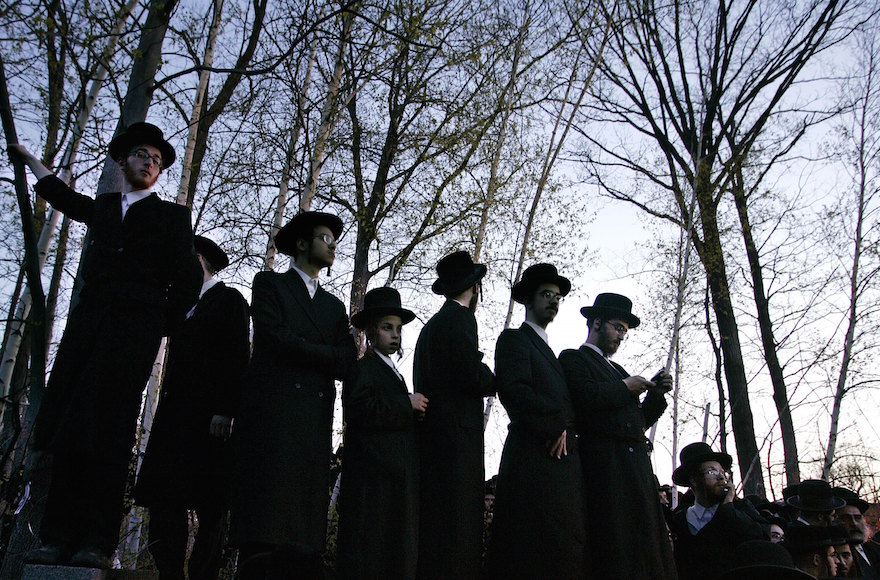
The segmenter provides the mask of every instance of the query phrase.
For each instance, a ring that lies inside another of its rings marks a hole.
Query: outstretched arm
[[[19,144],[11,144],[8,148],[9,153],[16,155],[21,159],[24,164],[28,166],[37,179],[41,179],[52,174],[52,172],[42,164],[42,162],[23,146]]]

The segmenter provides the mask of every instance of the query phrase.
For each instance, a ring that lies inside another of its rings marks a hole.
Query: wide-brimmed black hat
[[[672,475],[672,479],[675,484],[682,486],[690,486],[689,478],[690,474],[694,467],[703,462],[710,461],[716,461],[721,464],[725,470],[730,470],[732,465],[732,457],[726,453],[714,452],[709,445],[703,442],[697,442],[688,445],[683,448],[680,453],[680,465],[674,471]]]
[[[164,138],[163,131],[153,124],[142,122],[133,123],[111,140],[108,148],[110,157],[117,160],[128,155],[135,146],[147,144],[156,147],[160,151],[162,158],[162,169],[173,165],[176,159],[176,154],[173,147]]]
[[[794,553],[803,553],[815,551],[824,547],[841,545],[848,542],[848,534],[846,529],[839,525],[829,526],[816,526],[799,523],[793,523],[787,528],[783,544]]]
[[[616,318],[627,322],[630,328],[634,328],[638,327],[640,323],[640,319],[631,313],[632,303],[630,299],[624,296],[613,293],[602,293],[597,295],[592,306],[583,307],[580,311],[583,316],[588,319],[595,316],[605,319],[609,319]]]
[[[432,291],[436,294],[447,296],[455,296],[472,286],[484,277],[487,271],[486,265],[475,263],[467,251],[457,251],[443,257],[438,263],[436,267],[438,278],[432,285]]]
[[[559,287],[559,291],[564,297],[568,294],[571,288],[571,284],[570,280],[558,274],[556,267],[554,265],[545,263],[540,263],[531,266],[524,271],[520,280],[512,287],[511,294],[514,301],[523,304],[538,286],[545,283],[553,284]]]
[[[766,540],[750,540],[738,544],[734,549],[732,561],[736,563],[735,567],[728,569],[717,578],[727,580],[735,580],[741,578],[749,578],[749,580],[801,580],[815,578],[810,574],[796,568],[792,556],[782,545],[773,543]]]
[[[278,231],[275,238],[275,246],[278,251],[288,255],[294,255],[297,240],[303,238],[310,238],[315,226],[322,225],[328,227],[331,231],[334,237],[338,240],[342,234],[343,226],[342,220],[337,215],[318,211],[305,211],[300,213]]]
[[[351,322],[354,327],[363,330],[368,326],[371,320],[390,315],[396,315],[400,317],[403,324],[407,324],[415,318],[415,314],[411,311],[402,307],[399,292],[393,288],[387,287],[379,287],[367,292],[364,298],[364,306],[362,310],[354,314],[351,318]]]
[[[197,253],[202,255],[213,268],[217,272],[225,268],[229,265],[229,259],[227,254],[213,241],[206,237],[199,235],[195,235],[193,240],[195,249]]]
[[[798,494],[786,499],[787,505],[804,511],[827,512],[843,507],[847,503],[842,499],[835,496],[829,483],[823,480],[803,480],[798,487]]]
[[[847,488],[841,487],[833,487],[832,492],[835,497],[842,499],[846,505],[856,507],[862,515],[871,506],[868,502],[862,499],[853,491]]]

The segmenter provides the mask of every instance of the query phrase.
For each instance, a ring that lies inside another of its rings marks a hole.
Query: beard
[[[156,181],[158,177],[158,173],[154,178],[152,175],[144,175],[141,171],[134,168],[131,163],[127,158],[121,167],[124,177],[131,187],[133,191],[149,189]]]

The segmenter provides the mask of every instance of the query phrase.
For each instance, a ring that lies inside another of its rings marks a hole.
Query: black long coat
[[[511,420],[501,460],[495,497],[493,527],[488,558],[489,575],[493,578],[532,578],[581,579],[585,574],[586,535],[583,502],[583,477],[578,449],[578,437],[574,425],[574,409],[570,399],[563,370],[552,350],[529,325],[524,324],[518,329],[504,330],[496,343],[495,362],[498,395]],[[559,459],[549,456],[549,446],[566,430],[568,454]]]
[[[37,193],[70,218],[90,225],[90,242],[84,254],[82,268],[83,284],[78,305],[71,311],[35,425],[35,448],[80,457],[92,457],[101,462],[127,462],[133,445],[141,395],[150,373],[163,333],[180,323],[197,298],[201,285],[201,269],[194,255],[189,208],[163,201],[153,194],[131,206],[122,220],[120,193],[105,193],[94,199],[77,193],[55,176],[47,176],[36,183]]]
[[[338,565],[340,578],[385,578],[406,579],[415,577],[418,535],[418,457],[415,430],[415,418],[405,383],[377,355],[368,352],[357,363],[357,378],[343,386],[343,406],[345,421],[345,435],[339,500]]]
[[[712,519],[696,534],[691,533],[686,517],[687,507],[678,511],[672,516],[671,529],[674,540],[674,555],[680,580],[697,580],[714,577],[736,565],[734,558],[735,549],[740,543],[750,540],[769,540],[769,526],[748,500],[740,499],[733,502],[719,505]]]
[[[666,406],[665,396],[651,390],[642,402],[627,390],[622,378],[630,376],[621,366],[606,359],[589,347],[583,346],[579,350],[564,350],[560,358],[576,413],[585,486],[588,538],[603,538],[590,544],[593,573],[587,577],[606,578],[642,578],[661,579],[676,578],[673,556],[650,461],[645,430],[659,418]]]
[[[224,504],[227,498],[227,488],[231,467],[229,444],[211,436],[209,430],[213,415],[235,416],[240,394],[241,379],[250,355],[248,305],[238,290],[217,282],[199,300],[191,316],[171,338],[165,375],[156,412],[135,490],[135,499],[141,505],[149,506],[159,502],[181,505],[191,508]]]
[[[332,422],[336,391],[334,379],[344,379],[355,365],[356,350],[343,303],[320,287],[311,299],[304,282],[297,272],[292,269],[285,273],[261,272],[254,277],[251,310],[254,328],[253,354],[243,380],[241,402],[233,435],[236,458],[233,479],[231,539],[234,544],[262,543],[314,552],[323,551],[326,541]]]
[[[475,578],[481,574],[482,533],[485,501],[483,418],[483,398],[494,393],[494,374],[482,361],[483,354],[478,349],[476,318],[469,309],[449,298],[422,329],[415,349],[414,366],[415,390],[424,394],[430,401],[420,428],[420,522],[418,578]]]

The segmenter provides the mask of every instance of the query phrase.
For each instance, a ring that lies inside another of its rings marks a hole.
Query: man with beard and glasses
[[[40,564],[69,564],[93,568],[110,568],[109,556],[116,548],[123,511],[123,499],[142,395],[163,337],[177,327],[198,298],[202,271],[194,252],[190,209],[161,199],[152,190],[162,170],[174,164],[176,154],[157,126],[138,121],[118,135],[109,143],[109,156],[118,163],[123,174],[122,191],[90,197],[76,193],[22,146],[10,145],[10,153],[17,154],[37,177],[36,192],[69,218],[86,224],[91,229],[81,263],[82,283],[78,302],[71,310],[35,424],[33,449],[46,452],[52,459],[50,488],[39,535],[43,545],[25,554],[25,562]]]
[[[708,443],[698,442],[685,446],[680,453],[680,465],[673,473],[672,479],[676,485],[690,487],[695,496],[695,504],[674,514],[671,525],[674,542],[674,553],[679,576],[683,580],[715,576],[735,565],[734,557],[735,549],[739,544],[751,540],[768,540],[770,526],[759,514],[750,501],[736,498],[730,474],[732,459],[729,454],[713,452]]]
[[[858,569],[858,577],[866,579],[875,579],[880,578],[880,546],[868,541],[869,536],[867,523],[864,518],[864,514],[870,507],[868,503],[851,490],[843,487],[835,487],[831,489],[834,496],[844,501],[845,505],[837,509],[835,513],[835,523],[846,529],[848,536],[848,542],[852,548],[853,559],[855,563],[853,567]]]
[[[571,282],[557,273],[557,268],[550,264],[536,264],[525,270],[520,281],[512,287],[513,300],[525,306],[525,322],[517,329],[506,329],[496,343],[495,359],[497,392],[511,420],[502,455],[495,494],[493,529],[488,554],[488,571],[491,579],[530,578],[579,579],[584,577],[586,544],[583,502],[583,477],[578,449],[578,434],[574,427],[574,410],[568,391],[563,370],[547,341],[547,327],[557,315],[560,302],[570,292]]]
[[[474,315],[481,292],[480,282],[488,270],[484,264],[475,264],[467,251],[457,251],[442,258],[437,266],[438,278],[432,286],[432,292],[447,297],[443,307],[424,325],[417,342],[414,359],[414,388],[431,401],[420,425],[420,531],[417,578],[479,578],[481,573],[482,537],[484,506],[484,469],[483,398],[494,393],[494,374],[482,361],[483,356],[478,347],[477,323]]]
[[[254,277],[251,310],[254,331],[252,359],[244,374],[241,400],[232,436],[235,459],[231,505],[231,542],[240,547],[239,578],[320,578],[323,572],[321,558],[326,542],[333,415],[336,392],[335,379],[347,379],[355,364],[356,349],[343,302],[319,286],[319,271],[332,265],[343,224],[336,215],[308,210],[299,214],[279,231],[274,241],[279,252],[293,256],[292,266],[286,273],[263,271]]]
[[[662,369],[650,380],[629,373],[609,359],[620,346],[630,329],[638,326],[641,320],[631,313],[632,302],[623,295],[604,293],[597,296],[593,306],[581,308],[581,312],[588,322],[588,336],[585,344],[577,350],[566,350],[559,356],[574,407],[584,474],[586,511],[588,515],[587,532],[590,542],[592,571],[586,577],[668,579],[676,576],[671,548],[649,456],[650,446],[644,431],[658,420],[667,405],[664,395],[671,389],[672,377]],[[644,399],[639,396],[648,391]]]

